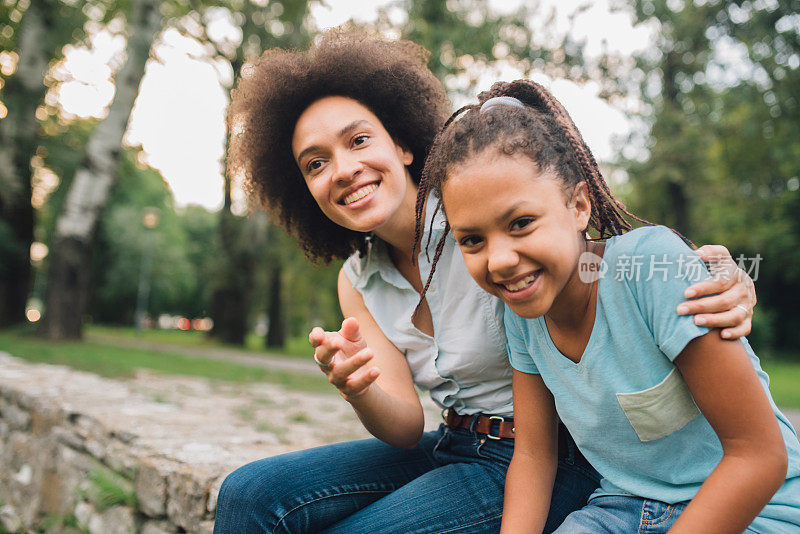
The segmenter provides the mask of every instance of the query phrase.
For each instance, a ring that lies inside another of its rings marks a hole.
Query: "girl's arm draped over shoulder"
[[[529,374],[514,369],[513,374],[513,400],[515,408],[515,447],[506,478],[503,515],[501,529],[503,534],[523,532],[542,532],[547,519],[557,466],[557,418],[553,398],[539,374]]]
[[[721,340],[717,332],[712,331],[691,341],[675,360],[698,406],[719,437],[723,450],[723,458],[703,484],[670,532],[741,533],[753,521],[784,481],[787,473],[787,452],[776,418],[759,379],[741,342]]]
[[[335,360],[331,369],[324,369],[330,382],[337,387],[342,395],[353,407],[359,418],[370,433],[388,444],[403,448],[415,447],[421,436],[424,428],[424,415],[408,364],[404,356],[384,334],[368,310],[362,298],[342,270],[339,274],[338,289],[341,308],[346,319],[339,333],[325,332],[316,349],[317,358],[326,364],[335,354]]]

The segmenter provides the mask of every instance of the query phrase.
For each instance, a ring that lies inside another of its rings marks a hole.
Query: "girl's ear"
[[[579,231],[583,232],[587,229],[589,221],[591,217],[591,202],[589,198],[587,182],[580,182],[574,187],[570,204],[574,212],[575,220]]]

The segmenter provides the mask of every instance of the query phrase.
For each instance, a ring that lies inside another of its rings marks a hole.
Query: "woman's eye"
[[[318,169],[322,166],[322,160],[317,159],[309,162],[306,167],[307,171],[308,172],[312,172]]]
[[[358,146],[364,143],[370,138],[366,135],[359,135],[353,139],[353,144],[354,146]]]
[[[530,217],[524,217],[517,219],[512,222],[510,228],[512,230],[520,230],[526,227],[532,223],[534,219]]]
[[[481,241],[480,237],[472,235],[474,236],[467,236],[463,238],[458,242],[460,246],[469,248],[478,245]]]

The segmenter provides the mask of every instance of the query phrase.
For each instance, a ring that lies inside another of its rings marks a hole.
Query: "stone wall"
[[[114,380],[64,367],[29,363],[0,352],[0,532],[21,530],[47,524],[66,525],[95,534],[140,532],[148,534],[184,532],[212,532],[217,493],[226,474],[244,463],[283,452],[368,436],[349,407],[338,395],[305,393],[266,383],[239,384],[157,374],[144,371],[127,380]],[[439,412],[428,399],[424,403],[429,429],[438,425]]]
[[[164,406],[136,395],[126,384],[59,367],[35,366],[0,355],[0,497],[3,528],[11,532],[35,525],[45,525],[47,521],[76,525],[93,533],[164,532],[208,532],[212,530],[216,491],[229,466],[204,462],[188,463],[152,448],[139,432],[148,428],[152,441],[152,431],[160,426],[151,424],[136,428],[135,416],[149,411],[155,420],[164,414]],[[171,422],[168,417],[162,421],[166,433]],[[118,413],[111,416],[110,407]]]

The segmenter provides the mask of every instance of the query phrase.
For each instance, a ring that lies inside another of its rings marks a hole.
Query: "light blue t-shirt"
[[[691,340],[709,331],[695,325],[691,316],[679,316],[676,311],[688,286],[709,276],[699,259],[671,230],[663,227],[644,227],[606,241],[597,293],[596,317],[589,342],[578,364],[558,352],[550,337],[543,317],[525,320],[506,307],[505,320],[511,365],[519,371],[539,374],[554,396],[557,412],[585,456],[604,478],[592,498],[603,495],[631,495],[672,503],[690,501],[724,454],[717,435],[699,410],[673,361]],[[750,527],[763,533],[800,532],[800,446],[794,429],[776,407],[768,391],[768,378],[745,338],[741,340],[766,391],[786,443],[789,458],[788,479]]]

